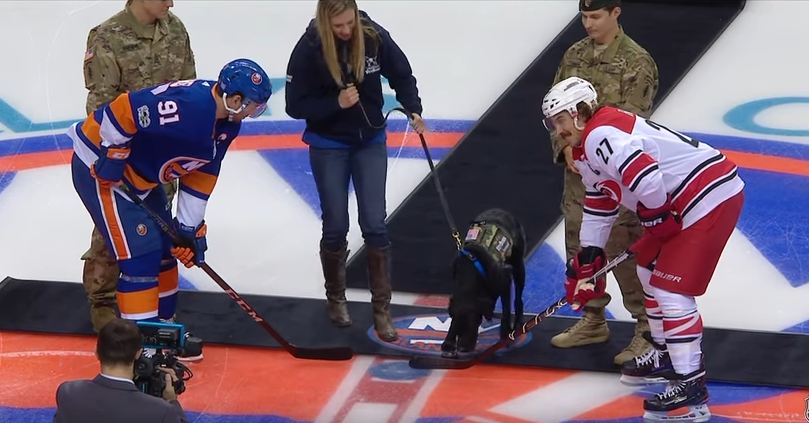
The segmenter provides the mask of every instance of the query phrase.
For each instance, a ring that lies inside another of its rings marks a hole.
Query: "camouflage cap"
[[[621,0],[579,0],[579,11],[594,11],[609,7],[621,7]]]

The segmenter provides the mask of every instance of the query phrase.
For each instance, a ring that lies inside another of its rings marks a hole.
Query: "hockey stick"
[[[479,354],[467,359],[457,359],[440,357],[422,356],[411,358],[409,362],[410,367],[418,369],[465,369],[470,367],[489,358],[495,353],[513,342],[530,331],[546,318],[552,315],[567,304],[566,297],[563,296],[541,313],[536,315],[533,319],[523,324],[519,330],[514,330],[505,338],[503,338]],[[632,256],[632,252],[624,251],[591,277],[590,281],[594,281],[608,273],[624,261]]]
[[[349,347],[306,348],[293,345],[289,342],[277,331],[242,297],[220,276],[206,263],[197,265],[216,282],[225,292],[228,296],[238,304],[243,311],[249,315],[251,319],[257,323],[264,329],[286,350],[293,356],[300,359],[337,360],[350,360],[353,356],[353,350]],[[125,185],[121,185],[120,190],[124,192],[128,198],[143,209],[149,216],[171,239],[177,246],[186,244],[173,227],[163,220],[159,215],[144,204],[142,199],[135,194]]]

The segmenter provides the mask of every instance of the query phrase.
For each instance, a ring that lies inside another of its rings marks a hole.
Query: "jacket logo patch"
[[[137,109],[139,125],[144,128],[148,127],[151,124],[149,110],[147,105],[142,105]]]
[[[141,236],[145,236],[147,234],[148,230],[147,231],[147,226],[143,224],[138,224],[136,227],[136,233]]]
[[[365,75],[378,72],[381,70],[381,66],[380,66],[376,57],[368,57],[366,56],[365,60],[366,64],[365,69]]]

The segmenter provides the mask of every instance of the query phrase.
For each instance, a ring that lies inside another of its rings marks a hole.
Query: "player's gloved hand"
[[[637,205],[636,211],[641,224],[645,228],[645,232],[644,236],[653,236],[663,243],[679,233],[682,229],[682,223],[678,215],[672,211],[671,199],[668,195],[665,203],[657,208],[651,209],[648,208],[640,202]]]
[[[578,310],[585,306],[589,301],[604,296],[606,285],[606,275],[600,277],[593,281],[591,280],[592,276],[604,267],[607,261],[604,251],[598,247],[590,246],[582,249],[575,257],[568,261],[565,281],[566,298],[572,309]]]
[[[644,228],[644,232],[643,236],[630,246],[629,251],[634,254],[637,264],[643,267],[649,268],[651,263],[657,258],[664,243],[679,233],[682,229],[682,223],[680,218],[672,209],[670,196],[667,196],[665,203],[659,207],[652,209],[648,208],[639,201],[636,210],[641,224]]]
[[[113,186],[120,185],[126,164],[126,161],[129,156],[130,152],[129,148],[125,146],[119,147],[111,147],[101,146],[99,157],[91,167],[90,171],[92,176],[103,185],[111,185]]]
[[[175,217],[174,222],[176,230],[182,241],[182,245],[175,245],[171,250],[172,255],[178,259],[185,267],[189,268],[195,265],[200,265],[205,262],[204,253],[207,249],[207,243],[206,239],[207,227],[204,221],[196,226],[189,226],[181,224]]]

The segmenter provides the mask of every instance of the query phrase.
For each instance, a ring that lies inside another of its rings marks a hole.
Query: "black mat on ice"
[[[500,97],[438,167],[438,173],[461,234],[476,215],[487,208],[498,207],[512,212],[523,224],[526,230],[529,251],[536,247],[560,219],[559,205],[562,192],[562,168],[552,164],[549,138],[540,121],[540,103],[551,84],[564,51],[572,44],[586,35],[577,15],[568,25]],[[620,21],[627,33],[651,53],[659,67],[660,85],[655,105],[660,103],[741,10],[744,0],[708,1],[625,1]],[[393,272],[396,290],[423,293],[449,293],[449,263],[455,252],[432,180],[425,179],[390,216],[389,228],[394,250]],[[357,288],[366,288],[366,254],[361,250],[352,258],[348,268],[348,285]]]
[[[809,387],[809,335],[709,329],[705,330],[704,345],[710,378],[715,381],[784,386]],[[307,347],[349,345],[358,353],[410,357],[407,352],[389,348],[371,340],[368,334],[371,320],[369,303],[349,303],[350,312],[355,324],[350,328],[338,329],[331,326],[324,311],[324,302],[319,300],[245,295],[245,299],[275,328],[294,344]],[[0,285],[0,330],[77,334],[93,334],[88,319],[88,308],[82,285],[75,283],[28,281],[6,278]],[[532,342],[495,358],[498,363],[537,367],[616,372],[611,359],[632,337],[633,325],[622,322],[610,322],[612,337],[607,344],[568,350],[555,349],[548,344],[550,337],[572,324],[569,319],[552,317],[535,328]],[[177,319],[207,342],[251,346],[278,346],[275,342],[224,293],[182,291]],[[392,310],[393,318],[418,315],[443,315],[443,309],[393,305]]]

